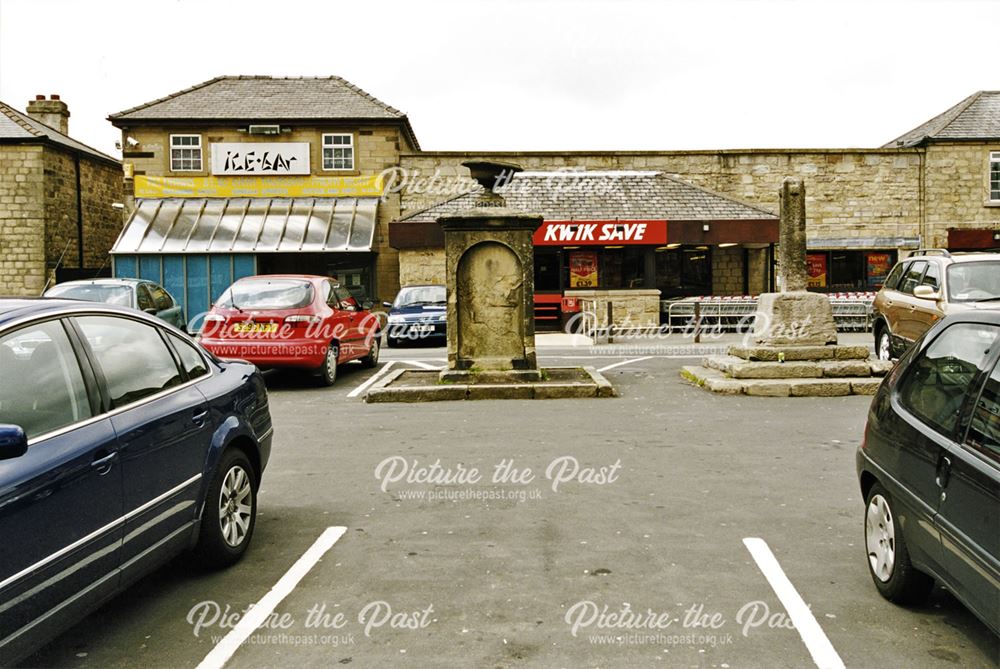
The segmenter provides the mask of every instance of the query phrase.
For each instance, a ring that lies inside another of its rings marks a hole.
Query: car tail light
[[[204,318],[201,330],[201,336],[212,336],[221,332],[222,324],[224,324],[226,320],[223,316],[215,314],[207,314]]]
[[[322,320],[319,316],[313,315],[294,315],[286,317],[285,322],[290,323],[318,323]]]

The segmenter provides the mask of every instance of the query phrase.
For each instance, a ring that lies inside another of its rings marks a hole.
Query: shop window
[[[323,165],[324,170],[354,170],[353,135],[348,133],[346,134],[324,134],[322,139],[323,143],[322,153]]]
[[[664,299],[679,297],[708,295],[712,293],[711,268],[711,250],[692,248],[660,249],[655,252],[655,264],[656,286]]]
[[[539,292],[560,291],[560,253],[557,251],[548,251],[536,250],[534,261],[534,273],[535,291]]]
[[[200,135],[170,135],[170,142],[171,148],[170,155],[171,171],[202,171],[202,144]]]
[[[990,157],[989,181],[990,185],[990,202],[1000,203],[1000,152],[991,152]]]
[[[832,250],[811,252],[807,254],[808,288],[815,291],[827,292],[877,291],[886,281],[897,257],[895,251],[874,251]]]

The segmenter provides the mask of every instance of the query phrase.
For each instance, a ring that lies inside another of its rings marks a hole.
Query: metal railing
[[[689,328],[697,308],[702,328],[712,328],[723,331],[731,331],[752,326],[754,314],[757,308],[757,296],[742,296],[726,297],[704,296],[661,301],[661,313],[667,313],[664,322],[671,330]],[[871,306],[876,293],[830,293],[829,297],[834,318],[838,331],[869,331],[871,326],[870,319]]]

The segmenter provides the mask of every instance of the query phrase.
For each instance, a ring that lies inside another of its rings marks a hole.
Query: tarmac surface
[[[639,344],[564,347],[565,340],[540,341],[540,364],[597,366],[620,391],[620,398],[601,399],[364,404],[363,391],[390,367],[424,369],[444,365],[443,348],[387,349],[377,370],[347,365],[333,388],[322,388],[296,374],[269,374],[275,435],[271,462],[263,478],[254,544],[240,565],[207,574],[178,561],[142,581],[29,659],[28,666],[101,667],[407,667],[814,667],[991,667],[1000,663],[999,639],[940,587],[921,608],[899,608],[878,596],[865,565],[862,507],[854,462],[870,397],[770,398],[713,395],[680,380],[679,367],[728,341],[706,343],[696,352],[684,342],[660,342],[639,352]],[[264,625],[238,625],[246,608],[255,603]],[[858,334],[842,343],[869,343]]]

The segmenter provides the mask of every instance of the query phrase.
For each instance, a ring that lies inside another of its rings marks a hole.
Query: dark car
[[[248,362],[220,362],[179,331],[142,312],[101,304],[51,299],[0,299],[0,666],[9,666],[148,572],[189,548],[199,563],[214,567],[235,563],[247,549],[254,530],[257,489],[270,452],[272,432],[267,393],[260,373]]]
[[[881,385],[873,399],[862,443],[857,453],[857,465],[865,506],[865,535],[869,569],[878,592],[896,603],[918,603],[928,594],[935,578],[996,632],[1000,634],[1000,363],[1000,311],[971,311],[951,315],[933,326],[904,356]]]
[[[382,303],[390,309],[388,316],[386,331],[386,342],[389,347],[398,346],[404,342],[428,341],[441,344],[446,338],[447,314],[446,287],[442,285],[417,285],[402,288],[393,303]]]
[[[44,297],[55,297],[105,303],[134,308],[157,317],[181,329],[185,329],[186,325],[182,308],[164,288],[155,282],[140,279],[122,278],[99,279],[71,281],[58,284],[45,292]]]

